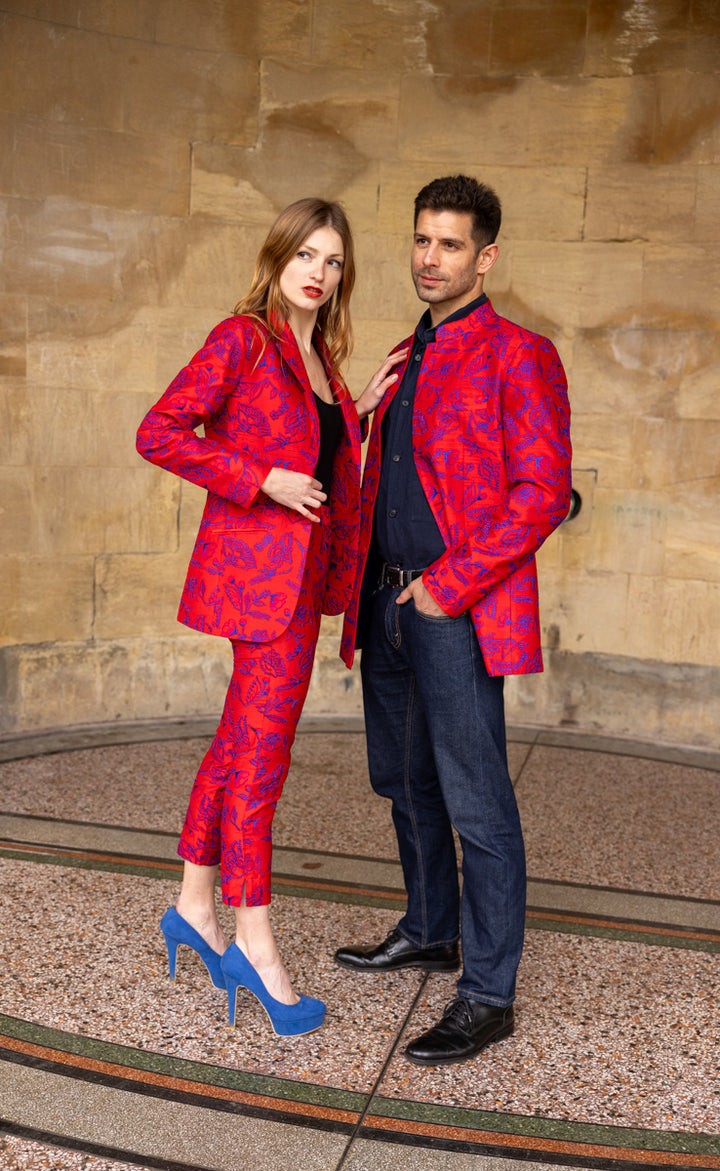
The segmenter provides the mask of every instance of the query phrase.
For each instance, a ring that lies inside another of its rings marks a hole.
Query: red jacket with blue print
[[[435,343],[427,347],[417,384],[413,417],[414,458],[420,482],[446,546],[445,554],[423,572],[423,583],[442,609],[451,617],[470,611],[489,675],[521,674],[542,671],[535,552],[568,513],[571,485],[571,452],[566,378],[554,345],[547,339],[498,316],[487,301],[466,317],[437,327]],[[356,642],[361,584],[371,542],[374,508],[381,475],[381,423],[404,374],[407,359],[396,368],[400,377],[375,411],[363,481],[360,550],[353,602],[345,617],[341,654],[348,667],[352,664]],[[412,337],[396,347],[411,349]]]
[[[271,641],[287,627],[297,606],[313,522],[266,496],[259,488],[274,465],[314,475],[320,441],[318,417],[306,371],[292,331],[286,324],[279,339],[266,338],[265,347],[250,317],[236,316],[221,322],[147,415],[138,430],[137,449],[147,460],[207,489],[208,494],[177,617],[185,625],[210,634],[256,642]],[[341,379],[332,377],[327,352],[318,331],[315,340],[344,419],[344,434],[336,454],[328,502],[331,526],[330,566],[323,599],[323,613],[338,614],[347,609],[356,575],[360,508],[360,428],[355,405]],[[194,432],[203,423],[204,438]]]

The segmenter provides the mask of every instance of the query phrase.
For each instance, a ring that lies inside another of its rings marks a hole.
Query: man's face
[[[471,213],[425,210],[420,211],[415,229],[411,260],[412,277],[419,298],[430,304],[431,319],[436,323],[482,294],[484,274],[494,261],[497,254],[497,245],[491,245],[479,250],[471,232],[472,218]]]

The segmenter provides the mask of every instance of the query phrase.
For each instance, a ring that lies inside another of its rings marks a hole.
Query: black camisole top
[[[330,404],[314,393],[320,427],[320,449],[314,475],[322,484],[322,489],[329,497],[332,480],[332,474],[335,455],[343,435],[344,423],[341,407],[337,402]]]

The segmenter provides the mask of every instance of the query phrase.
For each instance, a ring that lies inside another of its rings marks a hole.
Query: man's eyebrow
[[[465,238],[449,236],[439,237],[439,242],[443,244],[447,243],[451,243],[462,246],[467,242],[463,239]],[[414,234],[414,238],[429,239],[428,233],[420,232],[416,231]]]

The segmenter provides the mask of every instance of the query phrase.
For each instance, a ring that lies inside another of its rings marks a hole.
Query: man
[[[360,972],[384,972],[407,967],[440,972],[458,969],[461,934],[463,964],[456,995],[438,1024],[406,1046],[406,1057],[423,1066],[459,1061],[513,1032],[515,981],[523,943],[525,900],[525,858],[520,823],[506,759],[503,695],[504,675],[542,671],[534,552],[567,514],[570,497],[569,413],[564,372],[552,342],[497,316],[483,291],[484,277],[497,260],[501,209],[495,192],[471,178],[457,175],[432,181],[416,197],[411,272],[419,298],[429,304],[411,340],[409,358],[397,365],[398,379],[375,412],[364,477],[358,591],[344,623],[342,655],[350,666],[355,645],[362,646],[362,675],[371,784],[376,793],[390,798],[408,898],[407,912],[385,941],[372,948],[343,947],[334,956],[339,965]],[[460,900],[453,826],[462,846],[463,889]]]

